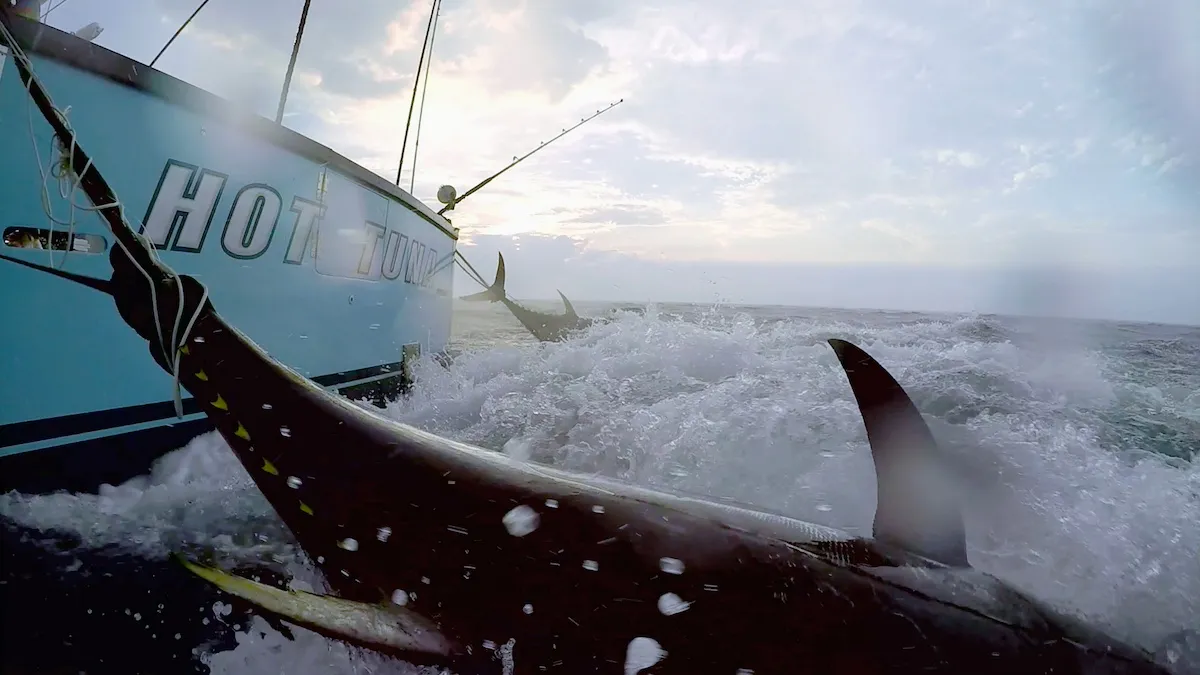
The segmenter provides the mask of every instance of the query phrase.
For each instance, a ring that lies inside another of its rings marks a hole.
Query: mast
[[[418,64],[405,130],[395,184],[399,188],[407,142],[417,95],[418,84],[425,58],[430,36],[440,4],[440,0],[434,0],[431,9],[430,16]]]
[[[275,121],[278,124],[282,124],[283,116],[290,85],[298,55],[308,13],[310,8],[311,0],[305,0],[287,70],[278,105]]]

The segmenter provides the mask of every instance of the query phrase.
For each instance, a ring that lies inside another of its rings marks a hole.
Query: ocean
[[[410,398],[390,405],[385,414],[429,431],[534,461],[663,488],[732,498],[868,536],[875,508],[874,473],[862,421],[827,338],[851,339],[880,361],[910,393],[940,443],[974,484],[965,515],[972,564],[1161,655],[1179,673],[1200,672],[1200,640],[1186,632],[1200,626],[1200,328],[1136,323],[778,307],[578,303],[580,314],[610,318],[564,343],[537,344],[500,305],[457,305],[450,368],[425,358],[415,369],[419,379]],[[54,553],[63,582],[115,563],[165,570],[169,551],[197,547],[249,563],[266,561],[310,582],[314,573],[297,560],[287,534],[218,436],[209,433],[161,459],[151,474],[93,495],[0,495],[0,515],[18,524],[27,540],[32,532],[67,533]],[[213,673],[401,673],[415,669],[311,634],[246,616],[219,601],[187,608],[205,624],[237,625],[223,643],[186,644],[194,631],[173,628],[163,605],[189,602],[184,592],[167,597],[162,582],[144,582],[155,590],[110,607],[88,607],[88,614],[104,614],[111,634],[172,644]],[[561,311],[549,302],[529,306]]]

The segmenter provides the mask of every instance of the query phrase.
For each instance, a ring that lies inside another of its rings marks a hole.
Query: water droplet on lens
[[[506,513],[501,521],[510,535],[517,537],[524,537],[537,529],[540,523],[540,515],[530,507],[525,505],[519,505]]]
[[[645,669],[652,667],[664,658],[668,654],[655,639],[645,637],[637,637],[629,642],[624,667],[624,675],[635,675]]]
[[[685,568],[684,563],[679,559],[668,557],[662,557],[660,560],[660,568],[664,573],[679,575],[683,573]]]
[[[663,614],[668,616],[680,613],[687,610],[690,606],[690,603],[683,601],[682,598],[674,593],[666,593],[660,596],[657,604],[659,611]]]

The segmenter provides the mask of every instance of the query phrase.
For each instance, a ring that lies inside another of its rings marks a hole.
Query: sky
[[[574,300],[689,301],[1061,315],[1200,324],[1200,4],[1190,0],[905,0],[664,0],[445,0],[438,22],[412,192],[428,204],[446,182],[463,191],[573,123],[622,98],[622,103],[517,167],[460,205],[452,220],[462,229],[461,250],[484,276],[492,276],[497,250],[505,254],[510,295],[549,299],[558,288]],[[313,0],[284,123],[394,181],[412,87],[431,2]],[[303,0],[211,0],[157,64],[158,68],[272,118]],[[46,17],[49,24],[71,31],[96,20],[106,29],[95,42],[147,64],[199,2],[195,0],[68,0]],[[455,292],[474,292],[478,285],[458,272]],[[412,181],[412,138],[402,184]]]

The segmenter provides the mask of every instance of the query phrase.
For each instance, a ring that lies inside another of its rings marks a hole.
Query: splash
[[[826,338],[849,338],[870,352],[904,384],[959,470],[976,488],[967,515],[969,555],[976,566],[1150,649],[1200,623],[1200,460],[1200,382],[1195,365],[1200,356],[1200,336],[1158,335],[1159,328],[1021,321],[1005,319],[767,308],[751,311],[651,306],[644,313],[621,312],[566,343],[479,346],[463,350],[448,371],[430,360],[417,364],[418,386],[410,398],[387,409],[389,416],[429,431],[567,469],[599,473],[636,483],[736,499],[860,534],[869,534],[875,506],[874,472],[859,414]],[[292,555],[288,535],[220,439],[212,433],[161,459],[150,475],[94,495],[0,496],[0,514],[26,525],[75,533],[87,547],[122,544],[153,558],[184,544],[210,546],[232,556]],[[298,631],[290,642],[264,623],[254,625],[234,650],[204,656],[215,672],[413,672],[412,668]],[[1171,665],[1184,673],[1200,661],[1186,655]],[[686,573],[680,563],[664,559],[664,572]],[[508,523],[521,533],[531,522],[518,516]]]

